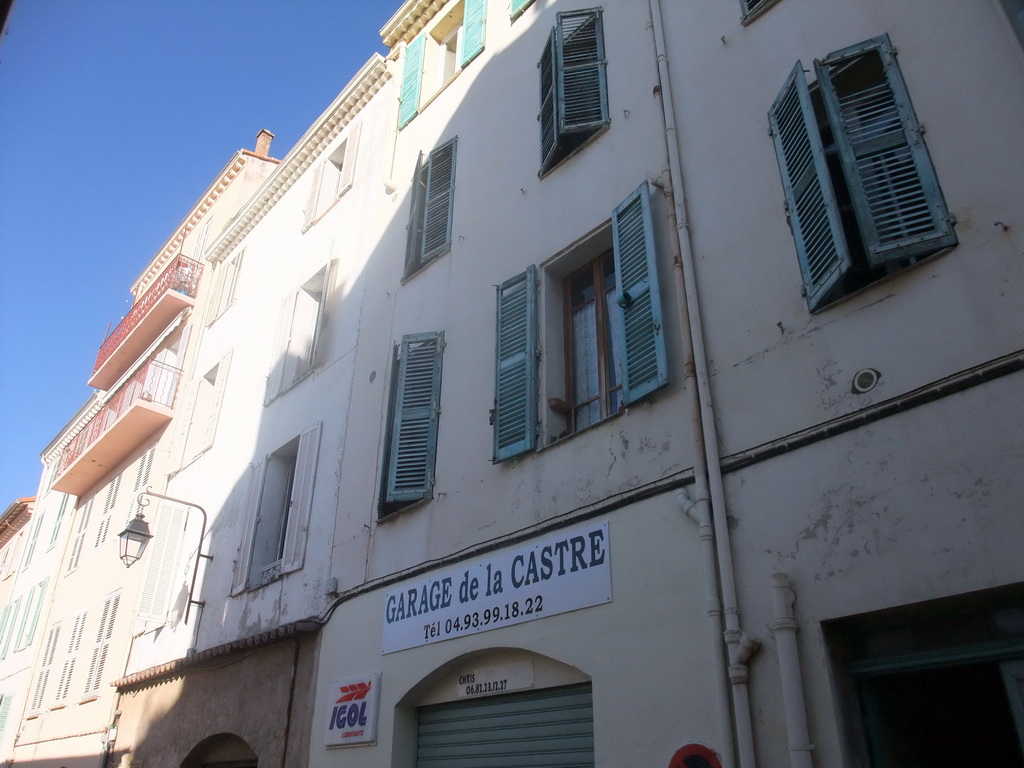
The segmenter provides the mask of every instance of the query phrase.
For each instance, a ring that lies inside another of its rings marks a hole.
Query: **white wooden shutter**
[[[148,559],[141,589],[137,617],[147,621],[164,622],[169,607],[168,603],[175,586],[175,576],[180,559],[187,512],[183,506],[165,502],[160,505],[152,521],[154,537],[148,548]]]
[[[60,623],[52,626],[47,634],[39,671],[37,677],[30,708],[31,711],[39,710],[42,706],[45,699],[45,694],[48,681],[53,662],[60,631]]]
[[[270,371],[268,375],[266,397],[268,402],[281,393],[286,384],[285,380],[286,370],[289,366],[289,342],[296,297],[294,293],[286,297],[282,302],[280,306]]]
[[[248,587],[249,573],[260,504],[267,467],[267,457],[252,468],[242,514],[246,523],[235,564],[231,594],[236,595]]]
[[[67,650],[63,662],[55,698],[58,703],[67,698],[76,662],[87,617],[87,612],[81,612],[74,620]]]
[[[361,129],[361,121],[349,127],[349,132],[345,142],[345,148],[336,196],[339,198],[347,192],[353,185],[355,177],[356,161]]]
[[[84,693],[88,695],[98,690],[102,680],[109,648],[120,600],[120,591],[110,596],[105,600],[97,635],[97,639],[93,649]]]
[[[321,430],[322,424],[320,422],[303,432],[300,438],[286,523],[281,572],[286,573],[299,569],[303,565],[309,522],[312,510],[313,492]]]

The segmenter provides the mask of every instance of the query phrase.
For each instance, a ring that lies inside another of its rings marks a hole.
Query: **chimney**
[[[265,129],[261,129],[257,135],[256,139],[255,154],[260,157],[265,158],[269,157],[269,153],[274,134]]]

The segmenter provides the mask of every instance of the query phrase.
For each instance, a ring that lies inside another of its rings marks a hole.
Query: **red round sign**
[[[669,768],[722,768],[719,758],[709,747],[699,744],[688,744],[677,751],[673,756],[669,764]]]

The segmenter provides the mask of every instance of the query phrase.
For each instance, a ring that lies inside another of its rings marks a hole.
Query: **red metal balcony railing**
[[[151,361],[136,372],[101,409],[63,451],[57,472],[58,478],[83,457],[127,414],[137,405],[152,405],[161,406],[169,411],[173,406],[181,375],[181,370],[156,361]],[[151,427],[149,432],[137,434],[138,441],[143,440],[151,434]]]
[[[117,379],[157,337],[184,306],[190,306],[194,304],[203,269],[201,264],[180,254],[164,270],[144,294],[134,304],[128,313],[106,338],[100,348],[89,385],[104,389],[113,384]]]

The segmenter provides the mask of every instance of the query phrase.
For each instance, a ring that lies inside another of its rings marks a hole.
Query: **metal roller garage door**
[[[593,722],[591,685],[585,684],[423,707],[418,710],[417,768],[593,768]]]

